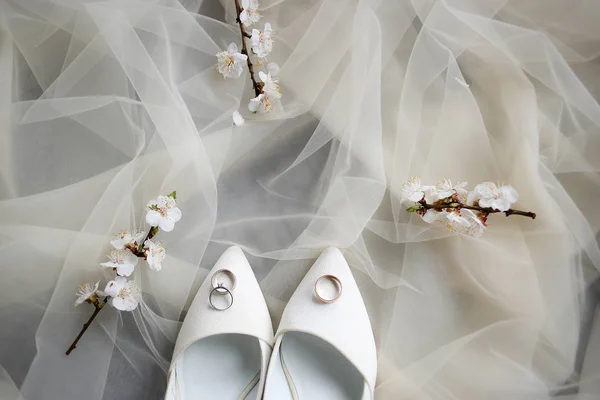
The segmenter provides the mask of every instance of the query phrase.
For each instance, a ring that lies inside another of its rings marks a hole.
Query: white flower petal
[[[518,194],[515,189],[508,185],[504,186],[498,187],[492,182],[485,182],[478,185],[473,189],[476,194],[470,193],[467,200],[468,202],[478,200],[481,207],[487,207],[501,211],[505,211],[509,209],[512,203],[516,202],[518,198]]]
[[[179,208],[175,207],[168,210],[167,213],[168,218],[169,218],[174,222],[178,222],[181,218],[182,214]]]
[[[248,13],[246,9],[244,9],[240,14],[240,21],[244,24],[246,25],[249,21],[249,18]]]
[[[484,182],[484,183],[477,185],[474,189],[475,191],[479,193],[480,197],[484,198],[487,197],[494,197],[498,190],[497,186],[492,182]]]
[[[162,264],[153,260],[151,262],[151,258],[148,258],[148,265],[151,270],[156,271],[160,271],[162,268]]]
[[[429,187],[426,189],[424,189],[424,198],[426,203],[431,204],[437,201],[442,198],[439,194],[439,193],[435,187]]]
[[[415,192],[408,194],[407,199],[414,202],[418,202],[422,200],[424,195],[424,192],[420,191],[416,191],[418,192]]]
[[[402,201],[411,200],[409,201],[416,202],[422,200],[425,194],[424,191],[425,187],[422,187],[420,179],[417,177],[413,177],[408,181],[403,184],[401,188],[402,192]]]
[[[506,199],[501,198],[496,200],[495,201],[493,207],[494,208],[500,211],[507,211],[511,206],[511,202]]]
[[[438,192],[437,194],[439,198],[440,199],[444,199],[449,197],[455,194],[455,192],[452,188],[452,190],[442,191]]]
[[[229,44],[227,51],[231,54],[238,53],[239,51],[236,43],[233,42]]]
[[[260,16],[258,12],[258,1],[251,0],[253,1],[243,1],[242,6],[243,10],[239,17],[241,21],[244,25],[249,26],[259,21],[260,20]]]
[[[431,209],[429,209],[422,217],[423,221],[428,222],[426,223],[431,223],[442,220],[446,218],[446,212],[439,212],[435,210]]]
[[[129,263],[133,264],[134,266],[137,265],[138,261],[138,257],[132,252],[128,249],[126,249],[127,256],[126,258],[126,262]]]
[[[245,120],[241,114],[237,111],[234,111],[233,114],[233,121],[235,125],[239,127],[244,125],[245,124]]]
[[[471,210],[469,209],[461,209],[461,211],[460,211],[462,216],[468,219],[471,218],[479,220],[478,219],[477,215]]]
[[[495,200],[495,199],[487,197],[483,198],[480,198],[479,201],[479,206],[486,208],[494,208]]]
[[[469,227],[470,223],[467,219],[463,217],[457,212],[452,212],[448,213],[447,218],[450,222],[456,225],[461,225],[465,227]]]
[[[117,277],[115,280],[108,283],[105,291],[111,298],[110,304],[119,310],[124,311],[131,311],[136,308],[139,303],[139,299],[140,293],[137,287],[132,281],[128,281],[122,277]]]
[[[112,297],[116,296],[119,292],[124,286],[127,281],[126,279],[120,276],[117,276],[113,281],[109,281],[106,286],[104,290],[105,294]]]
[[[115,268],[119,265],[114,263],[110,261],[108,262],[104,262],[100,264],[101,266],[106,267]]]
[[[89,299],[94,296],[100,296],[102,292],[98,292],[99,281],[92,285],[86,282],[78,286],[76,294],[78,297],[75,302],[75,306],[81,304]]]
[[[502,197],[511,203],[515,203],[518,199],[518,192],[511,186],[506,185],[508,186],[502,186],[499,188],[500,194],[501,192]]]
[[[257,112],[262,114],[268,112],[272,110],[272,103],[270,99],[265,94],[261,94],[256,97],[250,100],[248,107],[251,112]]]
[[[174,223],[180,220],[182,215],[181,210],[177,207],[177,203],[175,199],[169,196],[159,196],[155,201],[155,210],[149,210],[146,216],[147,223],[154,227],[158,226],[159,227],[167,232],[172,230],[174,226]]]
[[[256,113],[258,109],[258,105],[260,104],[260,100],[259,97],[257,97],[250,100],[248,106],[249,111]]]
[[[125,277],[130,276],[133,272],[135,268],[136,267],[132,264],[124,264],[117,267],[117,272],[120,276],[124,276]]]
[[[466,186],[469,184],[466,182],[458,182],[458,184],[454,186],[454,188],[459,195],[463,195],[467,193]]]
[[[260,42],[260,31],[257,29],[253,29],[252,31],[250,40],[251,44],[252,47],[257,46]]]
[[[241,67],[239,68],[243,69],[243,65],[247,60],[248,56],[244,54],[240,53],[235,53],[234,56],[235,65]]]
[[[149,210],[146,215],[146,221],[149,225],[154,227],[157,226],[161,218],[161,216],[159,212],[155,210]]]
[[[117,309],[121,311],[133,311],[138,306],[139,302],[135,299],[131,297],[114,297],[111,301],[112,306]]]
[[[265,28],[262,32],[254,28],[250,40],[252,50],[259,58],[263,58],[267,56],[272,50],[273,46],[272,33],[271,25],[269,23],[265,24]]]
[[[166,232],[169,232],[173,230],[175,223],[175,221],[169,217],[165,217],[167,218],[161,218],[158,225],[160,229]]]
[[[264,94],[268,97],[272,99],[279,99],[282,97],[279,86],[277,78],[272,77],[270,73],[268,75],[261,71],[262,75],[262,81],[264,82],[263,89]]]
[[[462,209],[461,212],[462,216],[469,222],[469,225],[465,227],[459,227],[456,230],[457,233],[463,234],[475,237],[481,236],[485,230],[485,226],[477,214],[470,210],[466,209]]]
[[[231,43],[226,51],[217,53],[217,68],[220,74],[225,78],[238,78],[242,74],[244,65],[247,59],[247,55],[239,53],[236,43]]]
[[[123,249],[126,243],[123,239],[114,239],[116,240],[111,240],[110,243],[115,249]]]
[[[480,198],[479,194],[477,192],[473,191],[471,192],[469,192],[467,198],[467,205],[474,205],[475,201],[479,200]]]
[[[161,243],[159,242],[156,243],[149,239],[145,242],[144,246],[146,258],[149,268],[155,271],[159,271],[162,267],[162,262],[166,257],[166,252]]]

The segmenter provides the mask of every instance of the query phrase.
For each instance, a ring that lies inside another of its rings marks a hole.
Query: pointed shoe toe
[[[216,263],[199,289],[189,309],[176,342],[175,349],[168,375],[166,400],[261,399],[264,380],[273,342],[273,331],[271,319],[262,293],[248,261],[239,247],[229,247]],[[219,288],[219,284],[228,290]],[[216,308],[227,308],[222,310]]]
[[[292,296],[284,311],[280,325],[275,336],[275,345],[271,358],[265,384],[264,400],[295,400],[300,399],[323,400],[372,400],[377,370],[377,359],[374,337],[366,309],[358,288],[347,263],[339,249],[327,248],[308,272]],[[326,293],[323,283],[333,284],[334,290]],[[329,302],[338,295],[338,299]]]

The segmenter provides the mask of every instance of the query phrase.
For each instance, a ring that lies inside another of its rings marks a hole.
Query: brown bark
[[[262,91],[262,86],[255,80],[253,65],[251,61],[251,57],[246,45],[246,38],[250,38],[252,36],[246,32],[240,18],[240,15],[243,10],[240,5],[239,0],[235,0],[236,12],[237,14],[236,21],[239,25],[242,43],[242,50],[241,52],[247,56],[247,62],[250,78],[252,82],[253,88],[255,92],[255,96],[261,95]]]

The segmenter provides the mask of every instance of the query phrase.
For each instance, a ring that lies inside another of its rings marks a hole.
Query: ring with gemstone
[[[237,281],[235,274],[231,271],[227,269],[220,269],[213,274],[211,278],[211,285],[213,290],[217,290],[218,293],[223,295],[227,293],[226,288],[230,293],[235,289]],[[218,278],[220,275],[227,276],[229,279],[231,286],[229,289],[223,282],[219,282]]]

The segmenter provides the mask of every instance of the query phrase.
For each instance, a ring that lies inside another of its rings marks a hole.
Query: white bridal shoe
[[[267,374],[263,400],[372,400],[377,370],[376,348],[370,323],[364,303],[346,260],[337,248],[328,248],[320,256],[299,285],[285,309],[275,337],[275,343]]]
[[[164,400],[226,400],[261,399],[264,379],[273,341],[273,327],[264,298],[249,263],[239,247],[229,247],[219,259],[198,291],[184,321],[176,343],[171,366],[169,370],[167,392]]]

